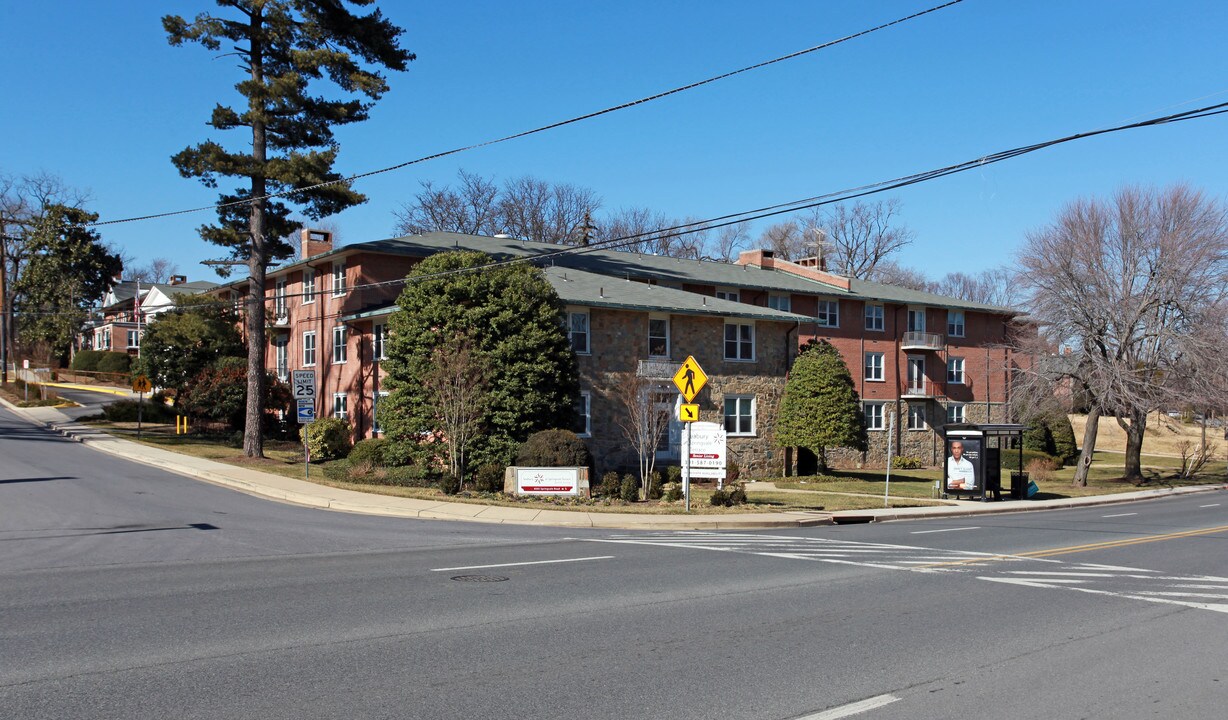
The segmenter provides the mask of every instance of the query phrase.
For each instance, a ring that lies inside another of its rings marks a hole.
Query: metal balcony
[[[943,349],[943,337],[939,334],[923,332],[911,331],[904,333],[901,345],[902,349],[907,350],[922,350],[937,351]]]
[[[905,387],[902,392],[900,397],[903,399],[928,399],[936,397],[933,383],[925,383],[924,385],[918,386],[913,386]]]

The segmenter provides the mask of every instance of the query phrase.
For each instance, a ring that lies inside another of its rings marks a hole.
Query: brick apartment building
[[[889,413],[896,412],[898,452],[937,464],[942,446],[935,428],[946,422],[1004,421],[1008,413],[1010,372],[1014,359],[1005,344],[1014,326],[1014,311],[828,274],[813,262],[793,263],[774,259],[769,251],[744,252],[736,263],[691,260],[604,250],[589,250],[536,260],[568,309],[566,323],[582,372],[581,431],[603,467],[633,463],[617,425],[618,404],[606,393],[611,373],[633,372],[658,384],[658,401],[673,407],[678,397],[669,379],[685,357],[693,354],[710,378],[698,399],[702,419],[726,424],[731,455],[752,472],[782,471],[788,458],[773,442],[776,407],[798,344],[817,337],[832,342],[842,353],[863,399],[871,445],[869,455],[849,454],[848,462],[883,462]],[[452,250],[477,250],[499,259],[532,258],[559,251],[558,245],[439,232],[333,248],[328,233],[303,230],[301,258],[268,273],[269,368],[284,378],[294,369],[315,368],[318,382],[317,414],[346,418],[358,439],[379,434],[374,410],[383,394],[381,369],[388,323],[405,274],[425,256]],[[682,425],[674,422],[657,455],[663,462],[677,461]],[[210,291],[238,303],[246,292],[246,281],[237,281]]]

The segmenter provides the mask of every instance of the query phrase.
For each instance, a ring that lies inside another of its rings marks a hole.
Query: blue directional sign
[[[297,407],[297,419],[299,424],[308,424],[316,419],[314,400],[299,400]]]

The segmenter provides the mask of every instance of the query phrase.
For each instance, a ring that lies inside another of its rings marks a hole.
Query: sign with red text
[[[712,478],[724,478],[726,473],[727,444],[726,439],[726,431],[722,424],[710,422],[692,422],[689,431],[682,434],[682,461],[689,464],[691,477]]]
[[[517,495],[579,495],[580,473],[580,468],[572,467],[549,467],[545,468],[517,467],[516,471]]]

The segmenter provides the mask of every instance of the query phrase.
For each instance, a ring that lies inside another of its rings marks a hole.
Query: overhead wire
[[[340,184],[348,184],[358,180],[402,169],[429,161],[545,132],[651,102],[749,72],[826,49],[924,16],[958,4],[965,0],[951,0],[943,3],[879,25],[807,48],[634,100],[545,125],[493,139],[428,155],[386,167],[300,188],[289,189],[240,200],[185,209],[112,220],[97,221],[87,225],[93,227],[128,223],[242,206],[263,200],[294,195]]]

